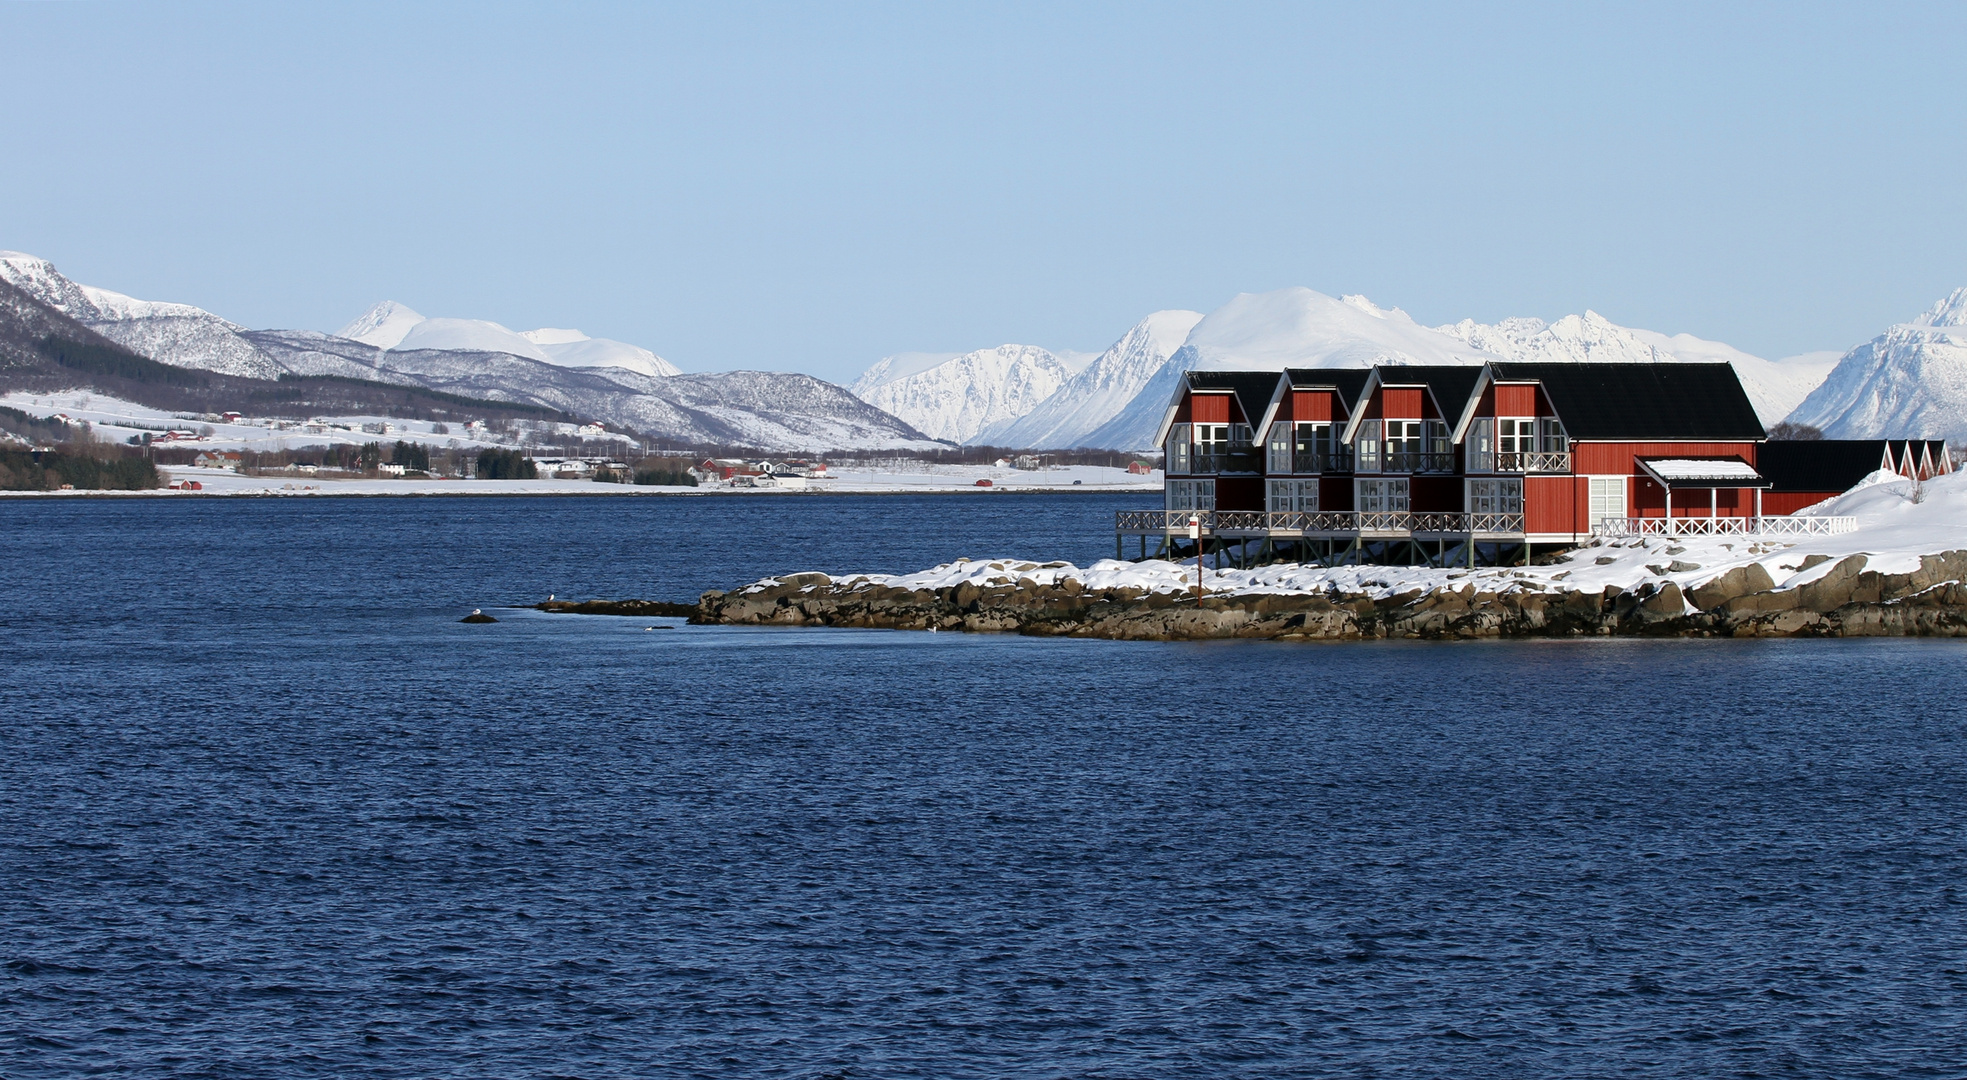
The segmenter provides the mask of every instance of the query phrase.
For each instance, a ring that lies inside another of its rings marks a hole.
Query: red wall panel
[[[1194,423],[1231,423],[1231,396],[1226,394],[1192,394],[1190,400]]]
[[[1758,444],[1750,442],[1700,443],[1677,443],[1595,442],[1579,441],[1573,443],[1573,471],[1578,474],[1599,475],[1638,475],[1637,457],[1714,457],[1739,456],[1753,465]]]
[[[1423,400],[1425,392],[1418,388],[1382,388],[1380,394],[1383,399],[1382,408],[1382,417],[1388,419],[1423,419]]]
[[[1581,478],[1569,476],[1531,476],[1524,479],[1525,529],[1531,533],[1583,533],[1586,509],[1582,504],[1585,497],[1585,485]]]
[[[1351,511],[1354,507],[1354,491],[1352,477],[1321,477],[1319,490],[1321,511]]]
[[[1518,417],[1535,416],[1537,404],[1537,387],[1533,385],[1510,385],[1505,384],[1495,386],[1496,416]]]
[[[1264,479],[1253,477],[1219,477],[1216,482],[1216,509],[1221,510],[1253,510],[1260,511],[1265,509]]]
[[[1329,391],[1294,391],[1290,394],[1292,419],[1300,421],[1328,422],[1334,419],[1333,396]]]
[[[1410,483],[1410,506],[1412,511],[1418,513],[1447,513],[1460,512],[1463,508],[1463,482],[1460,477],[1446,476],[1414,476]]]

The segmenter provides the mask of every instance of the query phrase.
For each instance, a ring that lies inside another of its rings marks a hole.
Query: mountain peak
[[[1967,326],[1967,286],[1955,290],[1913,321],[1913,325],[1919,325],[1940,327],[1959,326]]]
[[[358,341],[387,350],[396,347],[415,326],[425,321],[424,317],[401,303],[385,299],[335,332],[334,336]]]

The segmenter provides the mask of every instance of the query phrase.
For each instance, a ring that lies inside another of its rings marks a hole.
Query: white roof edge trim
[[[1491,364],[1484,363],[1463,410],[1460,418],[1451,432],[1451,445],[1459,445],[1463,443],[1474,418],[1474,414],[1488,385],[1496,381]]]
[[[1376,388],[1381,385],[1380,370],[1377,366],[1372,368],[1359,396],[1353,404],[1341,440],[1347,444],[1352,443],[1356,437],[1358,427],[1366,411],[1365,405]]]

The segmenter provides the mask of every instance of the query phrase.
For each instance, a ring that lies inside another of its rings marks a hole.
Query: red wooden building
[[[1923,477],[1952,470],[1943,444],[1918,440],[1770,444],[1731,365],[1676,363],[1494,363],[1478,366],[1381,365],[1368,369],[1288,369],[1282,372],[1188,372],[1169,403],[1158,437],[1167,455],[1164,508],[1120,513],[1117,530],[1173,549],[1193,516],[1209,544],[1333,559],[1343,547],[1354,557],[1449,559],[1450,546],[1470,561],[1484,545],[1493,557],[1528,557],[1536,546],[1572,546],[1593,535],[1659,532],[1787,533],[1836,531],[1831,518],[1777,518],[1840,492],[1879,466]]]

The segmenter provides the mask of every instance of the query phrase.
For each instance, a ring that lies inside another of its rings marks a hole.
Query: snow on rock
[[[1007,344],[991,349],[973,351],[897,377],[895,365],[876,364],[849,388],[860,399],[899,418],[929,436],[961,443],[975,442],[980,432],[996,423],[1023,417],[1056,391],[1072,376],[1063,362],[1046,349],[1027,345]]]
[[[1101,445],[1088,437],[1114,418],[1139,394],[1184,342],[1203,315],[1194,311],[1166,310],[1150,314],[1030,412],[1021,417],[992,425],[977,436],[978,443],[1026,448],[1066,448]]]
[[[1846,352],[1826,379],[1787,419],[1821,429],[1831,438],[1925,437],[1967,441],[1967,288],[1958,289],[1911,322],[1894,325],[1875,338]]]

